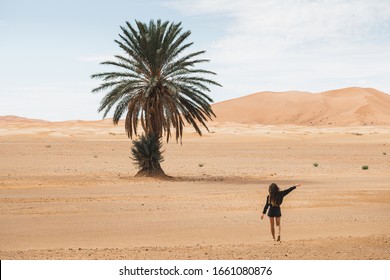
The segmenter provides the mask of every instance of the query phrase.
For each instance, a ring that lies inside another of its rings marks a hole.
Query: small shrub
[[[364,170],[368,170],[369,168],[369,166],[367,165],[363,165],[362,168]]]
[[[164,159],[163,158],[161,148],[162,148],[162,144],[161,140],[154,134],[146,134],[148,135],[143,135],[137,140],[133,140],[133,147],[131,148],[132,158],[137,166],[139,167],[140,171],[147,173],[152,173],[156,171],[162,171],[160,164]]]
[[[387,153],[385,152],[383,152],[383,155],[387,155]]]
[[[314,167],[318,167],[319,164],[316,162],[314,163],[313,164]]]
[[[200,162],[199,167],[203,167],[205,165],[201,163]]]

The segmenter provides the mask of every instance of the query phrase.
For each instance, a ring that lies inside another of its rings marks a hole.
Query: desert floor
[[[165,145],[163,168],[174,179],[162,181],[132,177],[137,171],[130,158],[131,142],[123,132],[123,126],[114,127],[108,122],[71,122],[63,123],[11,125],[0,128],[0,259],[390,259],[390,127],[315,128],[311,127],[222,124],[214,123],[203,137],[198,137],[189,128],[183,137],[183,145],[173,142]],[[298,183],[303,185],[287,196],[282,206],[282,243],[272,242],[268,218],[259,220],[270,182],[277,182],[282,189]],[[363,170],[362,165],[369,165],[369,170]]]

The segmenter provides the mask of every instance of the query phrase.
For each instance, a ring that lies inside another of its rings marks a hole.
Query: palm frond
[[[126,115],[125,128],[129,137],[137,136],[139,124],[147,135],[153,134],[160,138],[165,134],[167,143],[172,135],[172,128],[176,131],[174,135],[177,141],[182,140],[184,126],[189,123],[198,134],[202,136],[201,125],[208,130],[206,122],[215,116],[210,104],[213,99],[206,94],[211,91],[209,86],[222,86],[206,76],[217,74],[207,70],[196,68],[200,64],[209,62],[209,59],[202,58],[206,51],[191,52],[183,55],[194,43],[186,41],[191,34],[191,31],[184,31],[180,23],[159,20],[155,21],[151,20],[148,24],[138,21],[133,25],[128,22],[121,28],[119,39],[114,41],[124,53],[114,56],[114,61],[105,61],[100,64],[119,69],[93,74],[91,78],[102,79],[101,85],[93,90],[94,93],[108,91],[101,101],[99,111],[104,111],[103,118],[114,108],[113,120],[116,125],[122,116]]]
[[[162,147],[162,143],[158,137],[154,134],[148,134],[147,136],[143,135],[137,140],[133,140],[133,146],[131,150],[133,156],[132,158],[135,162],[141,171],[142,170],[148,172],[160,168],[160,163],[164,160],[161,149]]]

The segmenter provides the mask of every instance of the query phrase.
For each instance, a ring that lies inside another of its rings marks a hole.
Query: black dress
[[[282,204],[284,196],[285,196],[297,187],[295,186],[294,186],[280,192],[279,193],[277,197],[277,205],[274,205],[274,206],[269,203],[269,194],[267,197],[266,203],[264,207],[263,214],[266,214],[268,208],[269,208],[268,215],[270,217],[281,217],[281,210],[280,205]]]

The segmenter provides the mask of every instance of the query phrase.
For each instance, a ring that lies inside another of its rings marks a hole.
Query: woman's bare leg
[[[274,221],[274,217],[270,217],[270,221],[271,233],[273,237],[274,241],[275,239],[275,234]]]
[[[276,225],[278,229],[278,236],[277,241],[280,241],[281,231],[281,217],[277,217],[275,218],[276,220]]]

